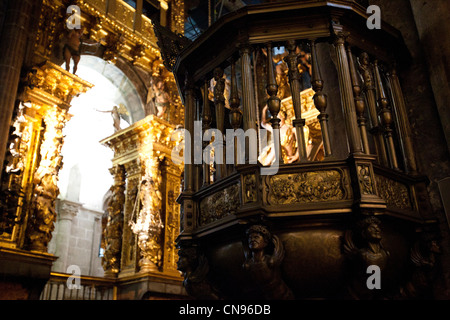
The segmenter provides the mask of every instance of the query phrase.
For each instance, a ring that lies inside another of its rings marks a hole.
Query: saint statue
[[[294,127],[286,122],[286,114],[283,110],[278,113],[278,117],[280,120],[280,142],[282,155],[284,163],[293,163],[299,159],[299,154],[297,146],[297,140],[296,131]],[[272,142],[263,149],[258,159],[262,165],[271,165],[275,160],[275,152],[274,143]],[[266,105],[262,111],[262,115],[261,126],[273,134],[273,129],[267,116],[267,112],[268,106]]]
[[[162,78],[151,79],[150,88],[147,99],[147,104],[150,110],[149,114],[156,114],[160,118],[167,119],[168,114],[170,110],[171,101],[171,97],[167,92],[164,81]]]

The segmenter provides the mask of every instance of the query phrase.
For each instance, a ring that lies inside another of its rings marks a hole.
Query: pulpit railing
[[[415,184],[426,181],[418,176],[405,102],[398,74],[409,55],[398,31],[382,22],[380,31],[367,28],[368,16],[364,7],[353,1],[290,1],[247,6],[224,16],[178,54],[173,70],[185,107],[185,152],[184,190],[179,200],[182,205],[183,231],[200,229],[219,219],[224,223],[235,214],[243,216],[263,213],[270,214],[271,210],[287,211],[296,216],[302,205],[282,207],[292,201],[301,205],[303,196],[308,197],[312,212],[351,212],[356,209],[367,213],[392,207],[413,219],[420,219],[415,198]],[[275,185],[286,190],[276,195],[282,198],[294,187],[299,199],[280,203],[270,200]],[[393,183],[401,190],[400,201],[408,204],[394,203],[397,196],[385,189]],[[245,203],[247,187],[259,189],[254,193],[255,199]],[[338,196],[324,194],[316,197],[315,193],[331,186]],[[294,186],[292,178],[311,185],[303,194],[302,186]],[[319,185],[316,179],[327,182]]]
[[[401,71],[409,56],[400,33],[385,23],[381,23],[381,29],[368,29],[366,9],[354,1],[310,1],[306,0],[269,3],[244,7],[222,17],[178,54],[173,70],[185,107],[184,189],[178,198],[181,208],[181,231],[177,239],[180,271],[184,272],[186,289],[190,295],[215,299],[221,294],[225,297],[258,297],[265,290],[264,297],[286,297],[286,284],[297,297],[342,297],[341,288],[361,287],[360,297],[365,295],[367,266],[379,266],[386,283],[400,283],[413,246],[433,223],[426,187],[429,181],[417,171],[405,103],[400,84]],[[260,262],[251,270],[247,268],[260,253],[278,255],[281,242],[285,253],[280,269],[284,282],[274,286],[265,284],[280,280],[272,271],[261,271]],[[257,229],[266,246],[262,251],[248,235]],[[268,229],[280,239],[269,241]],[[356,279],[357,273],[365,276]]]
[[[184,83],[182,90],[186,111],[186,128],[191,134],[191,146],[195,146],[194,123],[199,122],[202,127],[202,146],[190,153],[186,183],[186,189],[194,190],[224,178],[234,171],[235,164],[260,163],[264,165],[296,163],[343,158],[351,154],[372,155],[381,166],[409,173],[417,173],[405,104],[397,71],[396,52],[404,51],[400,36],[387,26],[381,30],[369,30],[366,26],[367,16],[363,7],[353,1],[334,1],[330,2],[302,1],[294,3],[248,6],[223,17],[187,48],[183,52],[174,69],[180,83]],[[314,126],[305,123],[304,113],[308,111],[307,106],[302,100],[302,92],[307,89],[312,90],[314,111],[318,114]],[[247,144],[245,151],[229,144],[243,137],[235,133],[236,138],[227,136],[240,129],[244,131]],[[311,150],[320,148],[321,156],[311,155]],[[291,107],[285,107],[280,101],[288,99]],[[313,140],[311,133],[314,127],[319,134]],[[264,128],[268,128],[268,143],[265,134]],[[202,152],[202,163],[197,159]],[[245,158],[239,157],[244,152]]]

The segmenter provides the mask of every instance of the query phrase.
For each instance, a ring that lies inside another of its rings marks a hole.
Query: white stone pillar
[[[65,273],[67,268],[67,261],[69,249],[70,240],[71,236],[72,222],[73,218],[78,214],[79,210],[82,205],[81,203],[65,200],[59,200],[58,213],[58,218],[57,222],[58,226],[58,232],[56,236],[56,245],[55,254],[58,258],[53,265],[52,271],[61,272]]]

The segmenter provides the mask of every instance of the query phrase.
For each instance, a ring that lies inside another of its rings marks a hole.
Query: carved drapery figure
[[[143,154],[141,158],[144,174],[141,179],[139,194],[141,205],[141,209],[135,222],[130,220],[130,225],[132,230],[138,237],[138,245],[141,251],[141,259],[139,263],[142,272],[151,271],[158,271],[161,266],[162,260],[162,249],[161,242],[162,230],[164,226],[161,219],[162,194],[160,190],[161,186],[161,176],[158,171],[159,161],[157,157],[152,154],[147,156]]]
[[[352,272],[348,287],[351,295],[357,299],[374,299],[383,298],[381,290],[370,290],[367,286],[367,268],[372,265],[379,267],[381,273],[385,270],[388,262],[389,252],[385,250],[381,242],[382,238],[381,231],[381,221],[373,215],[360,220],[357,224],[357,235],[351,231],[345,232],[344,245],[344,252],[351,262],[350,269]]]
[[[110,169],[111,174],[114,176],[114,184],[110,189],[111,197],[109,201],[107,209],[108,215],[106,227],[104,233],[104,238],[105,250],[104,255],[102,258],[102,264],[106,275],[117,275],[120,269],[120,262],[122,242],[123,216],[123,208],[125,200],[125,171],[124,167],[120,165],[117,165]]]
[[[0,211],[2,214],[0,217],[0,234],[4,233],[11,234],[16,220],[17,205],[19,204],[19,198],[23,196],[24,191],[22,187],[23,172],[25,168],[25,164],[30,140],[30,128],[24,116],[24,110],[25,106],[21,103],[17,109],[17,114],[10,130],[11,133],[8,145],[7,153],[5,158],[6,162],[5,171],[2,176],[0,188]]]
[[[247,243],[244,243],[244,250],[246,259],[243,265],[243,267],[248,273],[255,286],[263,298],[270,300],[281,300],[294,299],[294,295],[282,278],[281,273],[280,266],[284,258],[284,248],[279,238],[275,235],[271,234],[267,227],[260,225],[253,225],[246,230]]]
[[[147,103],[151,112],[156,114],[157,116],[166,120],[170,112],[171,98],[167,91],[165,86],[164,79],[160,77],[153,78],[151,81],[147,99]]]
[[[212,284],[208,281],[207,276],[209,271],[209,267],[207,259],[204,254],[200,253],[197,247],[188,246],[180,249],[178,253],[179,255],[179,259],[177,263],[178,270],[184,273],[184,279],[183,283],[186,290],[189,295],[200,300],[216,300],[220,299],[219,294]]]
[[[59,193],[59,189],[57,185],[59,171],[62,166],[62,155],[60,154],[63,143],[63,135],[62,130],[69,117],[66,110],[55,108],[49,109],[44,118],[45,130],[43,141],[40,148],[40,154],[41,158],[39,166],[34,175],[34,187],[27,234],[28,247],[33,250],[46,252],[48,243],[51,239],[54,228],[54,222],[56,221],[55,200]]]

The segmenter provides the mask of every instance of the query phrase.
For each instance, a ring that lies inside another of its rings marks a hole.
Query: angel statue
[[[260,225],[253,225],[246,230],[246,243],[244,243],[244,252],[246,260],[243,265],[244,270],[248,272],[251,279],[264,298],[270,300],[290,300],[294,299],[293,293],[283,280],[281,274],[280,265],[284,258],[284,249],[280,240],[276,235],[272,235],[266,226]]]
[[[121,130],[120,124],[121,118],[130,124],[129,113],[125,106],[123,104],[119,104],[119,106],[114,106],[112,110],[105,111],[99,110],[96,109],[96,111],[104,113],[110,113],[113,119],[113,124],[115,131],[116,132],[120,130]]]

